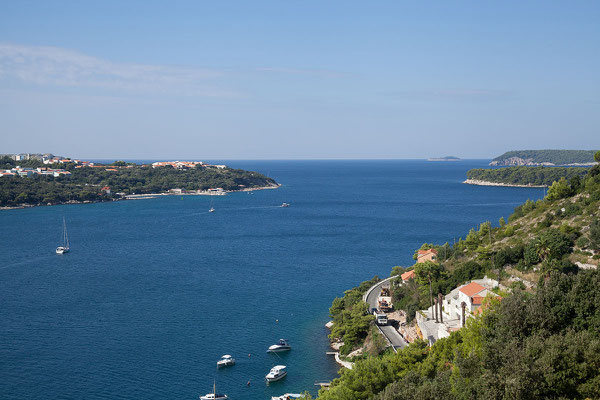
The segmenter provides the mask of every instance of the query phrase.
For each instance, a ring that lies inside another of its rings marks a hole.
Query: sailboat
[[[210,212],[214,212],[215,210],[213,206],[213,200],[211,197],[211,205],[209,211]]]
[[[200,397],[200,400],[226,400],[230,398],[225,394],[217,394],[216,391],[216,383],[214,380],[213,387],[213,392]]]
[[[69,246],[68,234],[67,231],[65,218],[63,216],[63,245],[56,248],[56,253],[59,254],[63,254],[69,252],[70,249]]]

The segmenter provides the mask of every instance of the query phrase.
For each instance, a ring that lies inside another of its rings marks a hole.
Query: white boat
[[[288,207],[291,205],[289,203],[283,202],[281,206],[282,207]]]
[[[209,210],[209,212],[214,212],[215,210],[212,206]]]
[[[273,396],[272,395],[271,400],[285,400],[298,399],[304,396],[302,394],[292,393],[287,393],[280,396]]]
[[[278,343],[273,345],[269,346],[267,352],[279,352],[291,350],[291,347],[286,339],[280,339]]]
[[[284,365],[277,365],[272,368],[265,378],[266,378],[267,382],[271,382],[279,380],[286,376],[287,374],[286,366]]]
[[[230,366],[235,365],[235,359],[230,355],[223,355],[219,361],[217,361],[217,367],[219,367]]]
[[[216,391],[216,384],[214,381],[213,386],[213,392],[200,397],[200,400],[227,400],[230,398],[225,394],[217,394]]]
[[[63,216],[63,245],[56,248],[56,253],[59,254],[63,254],[69,252],[70,248],[69,249],[69,244],[67,231],[65,218]]]

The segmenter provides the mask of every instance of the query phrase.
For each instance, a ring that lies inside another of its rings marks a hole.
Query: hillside
[[[581,179],[559,180],[552,185],[544,199],[518,206],[507,222],[502,217],[495,228],[490,222],[484,222],[455,244],[424,244],[421,249],[436,248],[438,256],[437,263],[421,263],[414,266],[416,278],[410,284],[393,286],[395,306],[405,310],[409,321],[414,318],[415,312],[430,305],[430,294],[446,294],[462,283],[488,275],[499,279],[501,286],[498,290],[501,300],[487,299],[479,315],[468,318],[466,326],[437,341],[430,347],[423,340],[417,340],[397,353],[385,352],[380,355],[357,361],[352,370],[342,370],[340,378],[334,380],[329,390],[319,391],[319,400],[350,400],[367,399],[386,400],[409,399],[535,399],[562,398],[575,399],[600,398],[600,270],[594,269],[600,260],[600,166],[595,166]],[[360,315],[355,315],[353,337],[370,334],[358,323]],[[332,314],[342,311],[346,301],[335,300]],[[407,269],[395,267],[392,274],[400,274]]]
[[[172,189],[181,189],[189,191],[200,191],[212,188],[221,188],[226,191],[279,186],[274,180],[257,172],[228,168],[219,169],[199,166],[195,168],[179,169],[168,166],[155,168],[121,162],[117,162],[110,165],[78,168],[73,165],[63,166],[69,174],[57,176],[36,174],[28,177],[14,176],[0,176],[0,207],[7,207],[41,205],[81,202],[108,201],[116,200],[130,194],[164,193]],[[30,160],[18,163],[31,168],[46,168],[40,161]],[[16,162],[6,157],[0,159],[0,168],[13,168]],[[103,190],[104,187],[109,187],[110,191]]]
[[[467,179],[473,181],[477,181],[497,183],[512,185],[550,186],[553,182],[564,178],[569,180],[575,177],[582,178],[587,174],[589,168],[583,167],[543,167],[539,166],[533,167],[518,166],[514,167],[510,167],[490,169],[472,169],[467,172]]]
[[[594,159],[595,150],[520,150],[516,151],[509,151],[494,159],[490,163],[491,166],[513,166],[562,165],[593,164]]]

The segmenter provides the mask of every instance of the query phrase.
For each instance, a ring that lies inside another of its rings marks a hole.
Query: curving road
[[[405,340],[393,326],[388,325],[386,326],[378,326],[381,332],[387,339],[389,343],[393,346],[394,350],[407,346],[408,344]],[[394,276],[383,280],[379,282],[370,288],[363,296],[363,300],[369,304],[369,310],[378,307],[377,300],[383,285],[393,279],[400,277]]]

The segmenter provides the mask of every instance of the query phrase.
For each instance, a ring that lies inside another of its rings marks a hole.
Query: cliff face
[[[510,157],[510,158],[499,160],[495,160],[489,163],[490,166],[553,166],[556,164],[549,162],[535,162],[533,158],[529,158],[525,159],[518,157]]]

